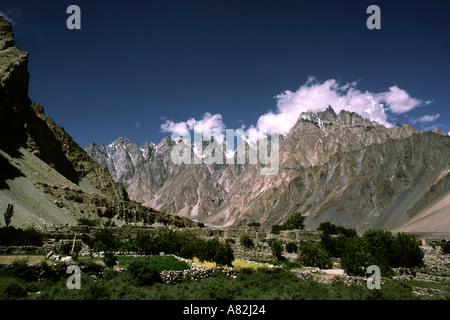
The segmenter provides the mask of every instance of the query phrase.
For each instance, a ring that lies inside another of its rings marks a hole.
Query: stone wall
[[[41,253],[45,253],[47,252],[45,248],[36,246],[0,246],[0,254],[24,254]]]
[[[282,241],[287,242],[297,242],[304,241],[315,242],[319,242],[320,240],[320,232],[316,230],[304,230],[296,229],[294,230],[288,230],[280,231],[280,235],[274,235],[272,234],[268,237],[273,238],[275,238]]]
[[[272,260],[273,257],[267,240],[274,239],[280,240],[285,243],[292,242],[309,241],[316,242],[320,241],[320,232],[313,230],[290,230],[280,231],[280,234],[268,234],[263,230],[257,227],[241,227],[211,228],[207,227],[201,228],[176,228],[161,225],[148,227],[140,226],[121,226],[109,227],[109,229],[118,234],[125,237],[137,235],[140,232],[146,232],[153,236],[166,232],[170,230],[177,232],[189,232],[200,238],[207,240],[213,238],[217,238],[222,241],[229,239],[234,240],[235,244],[233,248],[236,258],[245,259],[268,260]],[[75,238],[77,243],[81,244],[81,234],[86,233],[92,235],[104,227],[82,226],[61,226],[50,230],[42,231],[45,240],[43,247],[29,248],[24,247],[18,248],[0,248],[0,254],[25,253],[29,253],[33,252],[38,253],[59,252],[62,245],[66,243],[72,244]],[[243,235],[248,235],[254,241],[255,247],[250,249],[240,246],[239,242]]]
[[[276,260],[272,253],[269,245],[265,242],[255,242],[254,247],[250,248],[246,248],[238,243],[232,244],[235,259],[250,260],[259,260],[274,261]]]
[[[239,241],[242,235],[249,235],[252,239],[261,241],[265,239],[266,238],[266,234],[264,231],[257,227],[227,227],[229,228],[224,228],[220,230],[220,233],[223,238],[228,239],[233,239],[237,241]]]

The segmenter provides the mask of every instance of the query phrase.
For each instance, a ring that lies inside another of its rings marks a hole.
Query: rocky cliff
[[[16,212],[12,223],[18,226],[64,224],[76,224],[78,218],[114,218],[122,221],[175,223],[179,225],[192,224],[189,220],[163,214],[130,200],[122,183],[114,181],[107,169],[93,160],[66,132],[44,113],[44,107],[28,98],[28,53],[20,51],[16,46],[11,26],[4,18],[0,17],[0,189],[0,210],[3,211],[9,203],[13,204]]]

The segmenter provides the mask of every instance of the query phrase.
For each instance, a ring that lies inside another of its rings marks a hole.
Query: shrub
[[[41,246],[43,243],[43,237],[41,233],[33,227],[30,227],[24,230],[10,226],[0,228],[0,245],[7,246]]]
[[[337,226],[328,222],[324,222],[320,223],[318,228],[316,229],[324,234],[329,235],[333,235],[331,234],[337,235]]]
[[[283,226],[281,225],[272,225],[271,232],[273,234],[278,234],[281,232],[279,231],[285,230]]]
[[[13,278],[0,278],[0,300],[15,300],[26,297],[27,295],[27,291],[23,282],[17,279]]]
[[[23,242],[25,245],[42,246],[43,242],[43,234],[33,227],[29,227],[23,231],[22,236]]]
[[[158,271],[145,260],[133,260],[127,267],[126,271],[136,283],[139,286],[148,286],[152,285],[156,282],[162,282],[161,278]]]
[[[304,222],[306,218],[307,217],[302,216],[300,212],[296,212],[290,216],[289,217],[283,225],[283,226],[285,230],[304,229],[305,225]]]
[[[78,265],[83,273],[96,275],[100,275],[104,270],[104,266],[101,265],[93,261],[89,260],[87,261],[80,261],[79,260]]]
[[[35,281],[38,279],[38,274],[36,273],[36,269],[33,268],[29,266],[26,259],[21,259],[19,260],[15,260],[12,264],[12,268],[8,269],[4,269],[2,273],[7,276],[8,276],[24,280],[28,282]]]
[[[446,241],[444,238],[441,242],[441,247],[442,249],[444,254],[446,254],[450,253],[450,241]]]
[[[301,241],[299,249],[300,251],[299,262],[306,266],[317,267],[322,269],[326,269],[331,268],[332,264],[331,259],[328,254],[326,250],[319,244],[315,244],[305,241]]]
[[[272,225],[271,233],[274,234],[279,234],[279,232],[285,230],[304,229],[305,225],[304,222],[306,218],[307,217],[301,216],[301,212],[297,212],[288,217],[288,219],[281,225]]]
[[[115,253],[109,252],[105,252],[103,260],[106,266],[111,268],[115,266],[117,262],[117,257],[113,254]]]
[[[240,240],[240,244],[247,248],[250,248],[254,247],[254,243],[252,239],[249,235],[245,234],[241,236]]]
[[[236,243],[236,241],[235,240],[231,238],[227,238],[225,241],[225,242],[230,244],[231,245]]]
[[[274,239],[271,243],[271,250],[273,255],[277,260],[281,260],[282,259],[283,249],[283,244],[281,241]]]
[[[228,266],[232,267],[232,262],[234,259],[234,254],[230,244],[225,242],[221,243],[218,239],[211,239],[202,243],[202,245],[199,249],[197,253],[197,258],[201,261],[206,261],[215,262],[219,266]]]
[[[298,249],[298,247],[296,243],[294,242],[290,242],[286,244],[286,251],[289,253],[296,253]]]
[[[100,223],[100,221],[98,220],[85,218],[81,218],[79,219],[78,220],[78,224],[82,226],[90,226],[94,227],[99,225]]]
[[[213,260],[218,266],[222,267],[226,266],[231,267],[233,267],[232,262],[235,260],[233,251],[231,247],[228,243],[224,242],[220,244],[218,248],[217,247],[216,253]]]
[[[120,265],[125,266],[129,265],[132,262],[136,260],[141,260],[145,261],[155,269],[160,272],[162,271],[169,270],[176,271],[189,269],[189,265],[186,262],[178,260],[178,259],[172,256],[163,256],[141,257],[118,256],[118,260]]]
[[[97,231],[93,236],[92,242],[93,246],[93,249],[97,251],[117,251],[120,246],[120,238],[116,235],[109,229],[108,228],[104,228]]]
[[[142,254],[149,255],[154,254],[156,250],[155,250],[154,246],[153,239],[147,232],[138,232],[137,236],[136,237],[133,242],[135,246],[137,251]]]
[[[252,222],[247,225],[251,227],[253,226],[256,227],[260,227],[260,223],[258,222]]]
[[[67,278],[67,266],[64,264],[59,264],[49,265],[46,261],[42,261],[39,265],[41,271],[40,272],[39,277],[42,279],[50,280],[51,281],[59,281],[62,279]]]
[[[204,240],[199,238],[196,236],[188,232],[181,232],[177,233],[175,238],[177,245],[177,250],[173,253],[187,259],[191,259],[196,256],[197,253],[202,246]]]

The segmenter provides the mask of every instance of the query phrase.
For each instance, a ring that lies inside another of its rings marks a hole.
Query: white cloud
[[[309,77],[306,83],[295,91],[287,90],[275,96],[276,102],[276,110],[268,112],[259,117],[256,125],[251,127],[245,132],[250,140],[271,132],[271,130],[277,130],[279,134],[286,135],[297,121],[300,113],[310,111],[324,110],[330,106],[338,113],[343,110],[354,112],[388,127],[394,126],[388,118],[388,111],[397,114],[405,113],[421,105],[427,105],[432,101],[424,101],[411,97],[406,91],[395,86],[390,87],[388,91],[376,93],[357,89],[357,82],[349,83],[342,85],[333,78],[320,83],[313,77]],[[195,130],[203,133],[213,130],[224,133],[225,127],[220,114],[212,115],[206,112],[201,120],[202,125]],[[197,120],[193,118],[188,120],[176,123],[167,119],[161,126],[162,132],[176,132],[180,134],[193,130]],[[439,115],[421,117],[421,122],[432,121],[430,117],[439,117]],[[244,130],[245,126],[243,124],[240,128]]]
[[[222,115],[218,114],[213,114],[206,112],[201,120],[197,120],[194,118],[176,123],[170,120],[166,120],[161,126],[161,132],[176,133],[182,136],[187,134],[191,131],[194,131],[194,133],[200,133],[206,137],[210,137],[211,134],[219,139],[219,143],[223,141],[224,138],[225,126],[222,120]]]
[[[440,117],[440,114],[438,113],[435,115],[425,115],[417,119],[416,118],[412,118],[411,117],[410,122],[415,123],[419,122],[424,123],[432,122]]]
[[[380,102],[384,102],[388,105],[390,110],[394,113],[399,114],[407,112],[424,103],[423,101],[410,97],[408,93],[401,89],[396,86],[390,87],[388,92],[379,93],[377,96]],[[425,104],[429,104],[428,100]]]
[[[368,91],[362,92],[356,88],[357,82],[348,83],[344,85],[340,85],[336,80],[330,79],[320,83],[313,77],[309,77],[307,82],[294,92],[288,90],[276,96],[277,102],[277,112],[268,112],[260,117],[257,124],[257,129],[267,133],[272,129],[276,129],[282,134],[286,135],[295,124],[300,113],[310,111],[325,110],[330,104],[337,114],[342,110],[353,112],[389,127],[393,125],[388,119],[387,110],[397,114],[404,113],[411,110],[420,105],[425,103],[418,99],[412,98],[406,91],[394,86],[390,87],[388,92],[374,93]]]

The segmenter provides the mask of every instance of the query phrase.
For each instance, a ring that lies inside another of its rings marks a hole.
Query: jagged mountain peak
[[[332,122],[336,120],[337,115],[334,110],[331,106],[329,106],[324,110],[320,110],[304,112],[299,115],[299,119],[308,120],[313,122],[324,121]]]
[[[331,129],[338,127],[340,128],[347,127],[368,127],[373,128],[376,126],[381,126],[381,125],[354,112],[348,111],[344,109],[337,114],[331,106],[328,106],[328,108],[324,110],[310,111],[301,113],[298,118],[298,120],[294,128],[298,127],[302,127],[302,124],[312,123],[326,133]]]

